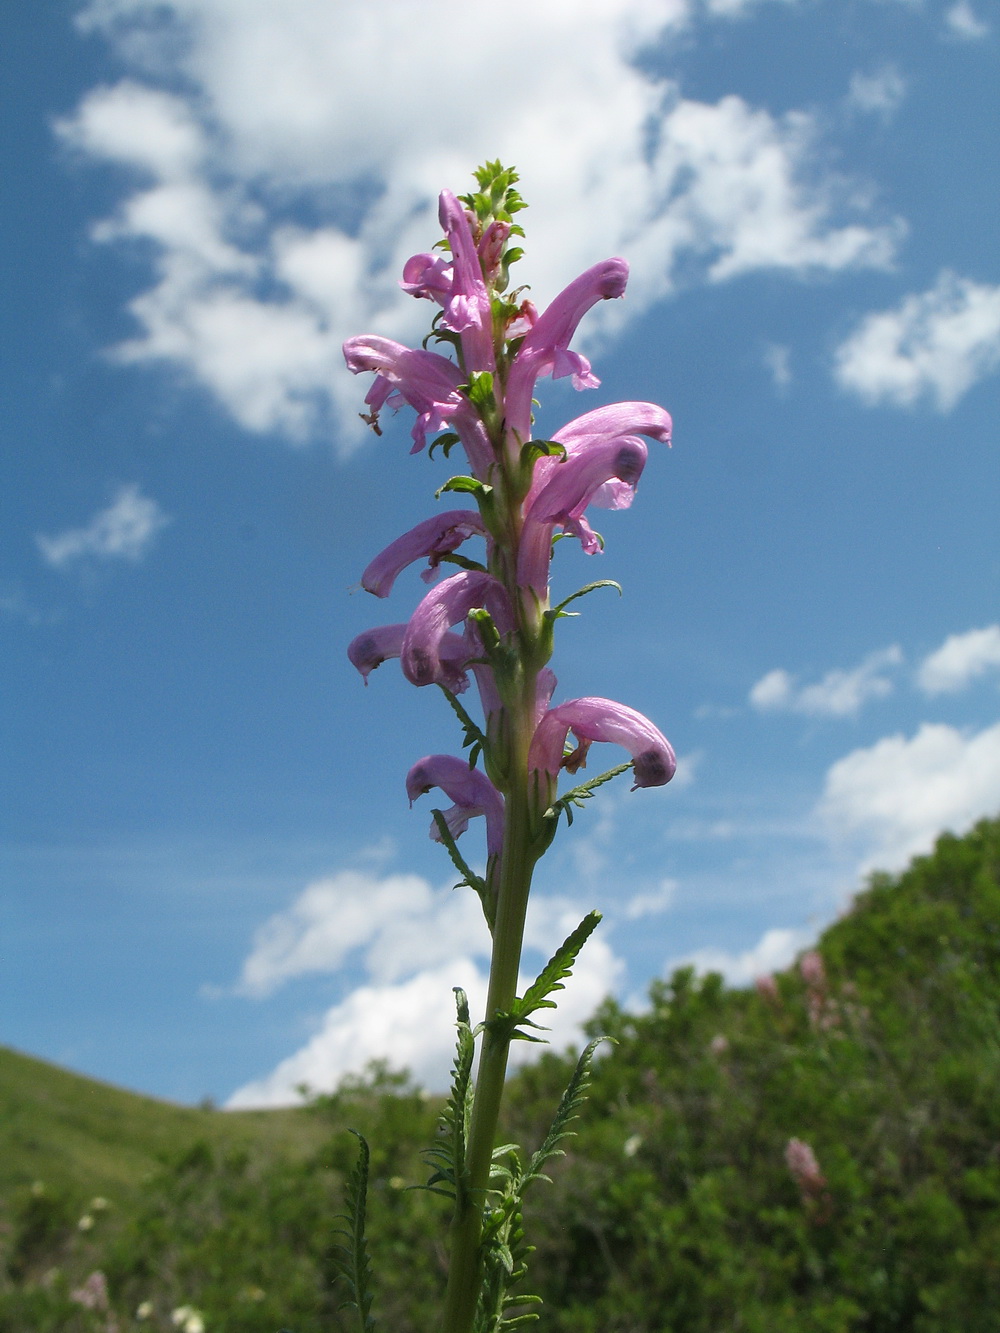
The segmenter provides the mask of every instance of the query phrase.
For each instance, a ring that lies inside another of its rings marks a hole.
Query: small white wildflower
[[[98,1212],[107,1210],[110,1206],[110,1201],[102,1196],[97,1196],[91,1200],[90,1205],[91,1212]]]
[[[205,1333],[205,1325],[202,1315],[196,1311],[192,1311],[183,1325],[183,1333]]]
[[[173,1309],[171,1316],[171,1321],[175,1327],[181,1327],[190,1315],[194,1312],[192,1307],[188,1305],[184,1305]]]
[[[643,1142],[642,1136],[638,1134],[632,1134],[625,1142],[623,1146],[623,1152],[625,1156],[631,1158],[637,1153]]]
[[[77,1226],[81,1232],[86,1232],[93,1228],[94,1224],[94,1219],[92,1215],[88,1214],[84,1214],[78,1221]]]
[[[154,1303],[150,1300],[145,1300],[137,1307],[135,1317],[141,1321],[149,1319],[152,1315],[154,1311]]]

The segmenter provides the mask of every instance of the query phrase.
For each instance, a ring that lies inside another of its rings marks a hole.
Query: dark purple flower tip
[[[611,742],[620,745],[633,756],[634,788],[663,785],[671,780],[676,770],[676,758],[670,744],[658,729],[645,716],[623,704],[599,697],[585,697],[561,704],[546,713],[536,729],[529,753],[529,769],[546,772],[553,779],[565,764],[564,749],[567,735],[571,730],[581,744],[569,758],[575,769],[583,764],[589,742]]]
[[[367,686],[369,674],[385,661],[400,657],[408,623],[401,623],[374,628],[356,636],[348,646],[348,659],[362,675]],[[440,683],[455,694],[463,693],[468,687],[468,678],[464,669],[472,653],[464,637],[451,633],[445,633],[438,644]]]

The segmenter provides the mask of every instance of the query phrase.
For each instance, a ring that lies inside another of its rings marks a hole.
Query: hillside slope
[[[214,1144],[246,1147],[253,1151],[307,1153],[316,1149],[323,1134],[314,1118],[300,1111],[222,1113],[173,1105],[100,1082],[0,1046],[0,1199],[18,1187],[39,1181],[80,1194],[108,1195],[132,1190],[168,1156],[176,1154],[201,1137]]]
[[[1000,819],[958,838],[946,837],[898,877],[878,876],[797,965],[745,992],[683,970],[651,987],[649,1011],[636,1016],[607,1001],[590,1025],[619,1044],[597,1063],[590,1101],[549,1186],[534,1186],[524,1210],[533,1253],[527,1286],[542,1295],[541,1333],[1000,1333]],[[7,1052],[0,1057],[1,1142],[0,1333],[93,1333],[109,1324],[82,1309],[72,1292],[96,1269],[106,1276],[116,1328],[169,1330],[177,1307],[197,1306],[207,1333],[331,1333],[356,1326],[338,1312],[329,1252],[344,1179],[357,1150],[345,1127],[358,1127],[372,1143],[369,1225],[380,1327],[396,1333],[425,1333],[436,1326],[443,1272],[447,1201],[403,1186],[425,1178],[417,1151],[433,1139],[436,1107],[400,1078],[376,1070],[305,1111],[227,1114],[164,1106]],[[504,1136],[532,1148],[542,1139],[572,1067],[571,1058],[550,1053],[510,1082]],[[114,1207],[100,1214],[90,1191],[106,1193]]]

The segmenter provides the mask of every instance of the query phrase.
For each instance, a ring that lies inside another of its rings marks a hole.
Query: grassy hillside
[[[567,1155],[525,1202],[532,1255],[528,1286],[542,1295],[541,1333],[1000,1333],[1000,823],[986,820],[963,839],[947,837],[899,877],[879,876],[797,965],[757,989],[738,992],[684,970],[651,988],[649,1010],[638,1017],[608,1001],[591,1024],[619,1044],[597,1064],[590,1101]],[[346,1328],[332,1283],[332,1222],[356,1148],[345,1127],[358,1127],[372,1143],[369,1225],[380,1328],[396,1333],[429,1333],[435,1326],[444,1264],[445,1200],[403,1186],[425,1178],[417,1151],[433,1138],[436,1107],[401,1079],[378,1072],[301,1111],[233,1115],[165,1106],[9,1053],[0,1056],[2,1125],[0,1333],[108,1333],[112,1313],[118,1330],[171,1329],[174,1309],[196,1306],[206,1333],[331,1333]],[[532,1148],[541,1140],[573,1065],[568,1058],[551,1053],[511,1081],[505,1136]],[[111,1310],[86,1310],[71,1294],[95,1270],[106,1276]],[[97,1209],[91,1191],[111,1199],[111,1209]]]
[[[98,1082],[0,1046],[0,1199],[37,1180],[81,1196],[130,1194],[169,1156],[178,1154],[199,1138],[219,1146],[243,1146],[256,1153],[288,1152],[302,1156],[315,1151],[324,1133],[314,1117],[297,1110],[225,1113],[176,1106]]]

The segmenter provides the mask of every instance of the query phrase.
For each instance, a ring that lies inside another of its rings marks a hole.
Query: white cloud
[[[737,954],[712,947],[701,949],[669,962],[666,969],[667,976],[679,967],[692,966],[701,976],[713,972],[721,974],[730,985],[741,986],[750,984],[758,977],[784,969],[792,962],[797,953],[814,939],[815,932],[785,928],[773,928],[766,931],[752,948]]]
[[[917,674],[917,684],[928,695],[958,692],[991,668],[1000,667],[1000,623],[983,628],[949,636],[940,647],[923,660]]]
[[[770,373],[775,387],[780,390],[786,390],[792,382],[792,375],[790,363],[791,350],[788,346],[777,344],[768,344],[764,350],[763,363]]]
[[[949,411],[972,386],[1000,366],[1000,286],[982,285],[944,270],[933,289],[906,297],[897,308],[869,315],[835,352],[835,375],[841,387],[855,393],[870,404],[886,403],[907,408],[926,396],[943,412]]]
[[[965,40],[980,40],[989,35],[990,29],[989,25],[978,17],[968,0],[959,0],[946,11],[945,20],[949,30],[952,34]]]
[[[928,852],[937,836],[946,829],[961,835],[980,817],[995,815],[1000,808],[1000,724],[971,735],[946,725],[924,723],[910,740],[900,734],[883,738],[871,747],[853,751],[830,767],[817,813],[832,839],[858,845],[863,854],[861,869],[899,869],[914,855]]]
[[[717,282],[760,267],[802,271],[888,263],[898,232],[859,214],[848,188],[822,167],[814,120],[802,112],[776,117],[732,95],[712,104],[681,98],[675,85],[634,64],[636,54],[690,22],[695,0],[562,0],[549,4],[510,0],[502,26],[488,7],[378,0],[362,6],[318,0],[93,0],[80,23],[113,41],[134,77],[90,92],[60,133],[82,153],[137,171],[142,180],[94,234],[101,241],[140,241],[152,247],[156,280],[130,303],[137,334],[117,351],[125,361],[173,364],[203,386],[246,428],[301,439],[339,427],[343,448],[357,436],[359,391],[342,369],[342,338],[369,328],[407,339],[424,329],[426,309],[400,295],[396,282],[401,261],[434,240],[433,200],[443,185],[464,189],[472,164],[497,154],[518,166],[532,210],[527,275],[543,301],[596,257],[623,252],[634,266],[628,303],[596,311],[590,328],[609,332],[669,292],[683,273]],[[514,71],[509,97],[483,98],[478,63],[462,60],[449,66],[449,100],[462,116],[444,116],[426,71],[437,66],[444,31],[453,50],[490,50],[493,68]],[[751,6],[717,1],[708,8],[733,14]],[[305,227],[306,214],[327,220]]]
[[[749,694],[749,701],[758,711],[790,711],[814,717],[839,717],[856,716],[863,704],[872,699],[885,697],[892,692],[893,683],[884,673],[887,668],[897,665],[903,660],[900,648],[894,645],[871,654],[854,670],[835,669],[829,672],[819,682],[798,688],[795,676],[782,669],[772,670],[755,683]]]
[[[94,515],[85,527],[70,529],[52,536],[36,535],[36,543],[43,558],[52,567],[60,570],[77,561],[89,557],[105,560],[122,559],[137,562],[143,558],[157,535],[170,521],[155,500],[142,495],[137,485],[126,485],[119,490],[110,506]]]
[[[435,1090],[445,1087],[455,1038],[451,988],[458,984],[467,991],[474,1015],[485,1006],[489,939],[476,896],[469,890],[434,889],[418,875],[389,875],[382,879],[363,872],[345,871],[310,884],[286,911],[276,914],[258,932],[236,989],[247,996],[266,996],[291,979],[314,973],[335,973],[353,958],[362,963],[368,980],[325,1014],[321,1027],[304,1047],[280,1063],[270,1074],[235,1091],[229,1106],[287,1105],[298,1100],[297,1085],[304,1082],[316,1089],[331,1089],[347,1072],[358,1072],[375,1057],[409,1068],[417,1079]],[[599,933],[586,944],[556,1011],[542,1016],[556,1048],[579,1039],[579,1027],[618,982],[623,965]],[[541,964],[580,920],[586,910],[564,898],[535,897],[530,904],[525,934],[526,951]],[[514,1060],[528,1060],[539,1048],[517,1042]]]
[[[656,890],[634,895],[625,905],[624,915],[627,920],[634,920],[663,913],[670,909],[676,897],[678,882],[671,878],[664,878]]]
[[[847,104],[859,111],[878,114],[887,120],[901,103],[906,93],[906,83],[898,69],[891,65],[884,65],[870,73],[856,72],[851,78]]]

